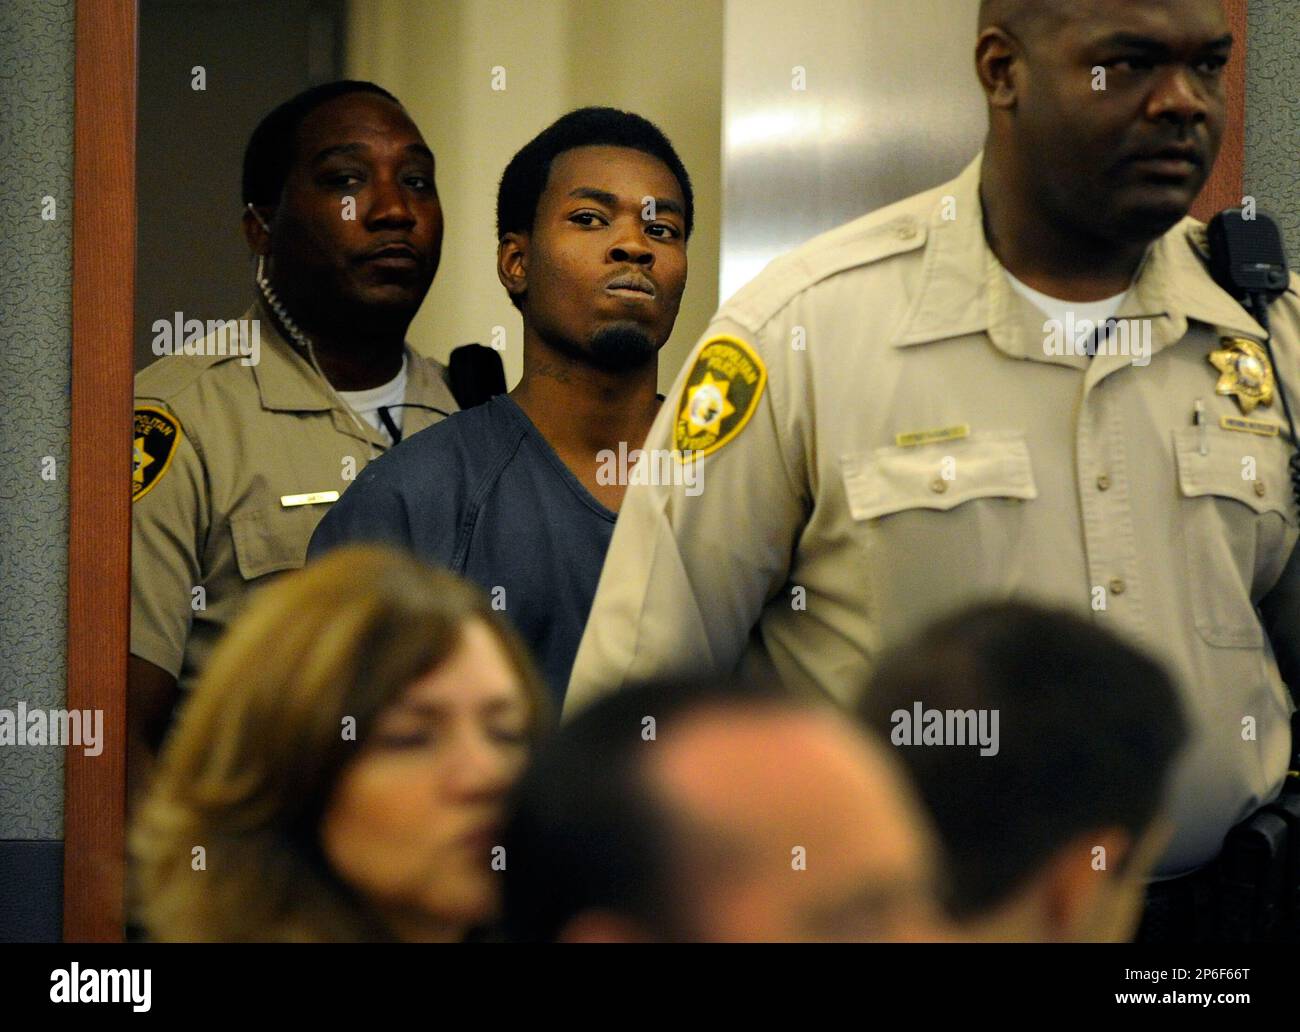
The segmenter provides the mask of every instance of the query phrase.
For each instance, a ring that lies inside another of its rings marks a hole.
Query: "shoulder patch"
[[[167,471],[182,436],[181,425],[174,415],[160,408],[149,406],[141,406],[134,409],[133,484],[133,502],[137,501],[147,493]]]
[[[740,433],[757,408],[767,377],[765,364],[748,343],[729,335],[715,335],[704,343],[685,381],[677,407],[674,428],[674,448],[682,453],[693,452],[698,459],[718,450]]]

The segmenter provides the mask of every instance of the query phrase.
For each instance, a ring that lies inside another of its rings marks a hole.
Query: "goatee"
[[[658,348],[655,341],[644,329],[633,323],[622,323],[601,327],[590,339],[586,348],[580,349],[582,356],[595,367],[608,372],[622,373],[641,367],[655,358]]]

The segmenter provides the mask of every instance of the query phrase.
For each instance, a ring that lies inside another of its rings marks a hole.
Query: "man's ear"
[[[1172,821],[1167,816],[1161,815],[1151,821],[1147,829],[1133,845],[1125,859],[1123,872],[1126,877],[1139,880],[1144,886],[1172,838],[1175,829]]]
[[[1010,109],[1015,107],[1018,95],[1021,48],[1019,42],[1001,27],[990,26],[981,33],[976,44],[975,59],[977,75],[991,108]]]
[[[589,910],[575,915],[564,927],[557,936],[557,942],[568,943],[624,943],[656,941],[654,936],[637,921],[610,910]]]
[[[274,213],[271,207],[251,207],[246,204],[242,214],[242,226],[246,240],[251,252],[256,255],[269,255],[271,249],[270,240],[269,225]]]
[[[1056,941],[1090,941],[1095,938],[1097,929],[1108,926],[1113,898],[1134,875],[1143,880],[1145,871],[1136,855],[1130,855],[1135,846],[1132,836],[1120,828],[1107,828],[1077,836],[1050,859],[1042,875],[1044,916],[1049,937]]]
[[[498,278],[507,291],[516,302],[527,291],[527,274],[530,238],[525,234],[511,232],[504,235],[499,242],[497,264]]]
[[[1169,845],[1175,831],[1174,822],[1162,815],[1154,819],[1131,847],[1125,857],[1119,877],[1124,883],[1113,890],[1112,911],[1102,936],[1109,941],[1132,941],[1142,921],[1148,882],[1153,871]]]

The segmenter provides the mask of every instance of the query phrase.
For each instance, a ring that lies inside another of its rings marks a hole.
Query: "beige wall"
[[[696,202],[695,230],[689,245],[690,277],[676,329],[660,360],[660,384],[666,389],[717,306],[721,175],[722,3],[718,0],[663,0],[635,5],[611,0],[351,0],[345,64],[348,76],[376,81],[402,100],[436,152],[438,185],[447,221],[441,269],[409,335],[413,345],[443,360],[453,346],[472,341],[490,344],[494,326],[505,327],[507,382],[513,386],[521,372],[521,327],[495,272],[495,190],[509,158],[534,135],[569,109],[601,103],[634,111],[654,121],[669,136],[692,177]],[[493,67],[505,68],[505,91],[492,90]]]

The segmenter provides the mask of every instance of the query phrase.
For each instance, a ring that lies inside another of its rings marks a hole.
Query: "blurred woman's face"
[[[383,710],[355,759],[343,770],[323,819],[322,845],[337,874],[374,905],[401,937],[456,937],[496,914],[500,873],[494,868],[504,796],[526,762],[529,711],[521,681],[490,627],[475,618],[464,625],[458,647],[442,664],[410,685],[406,693]]]

